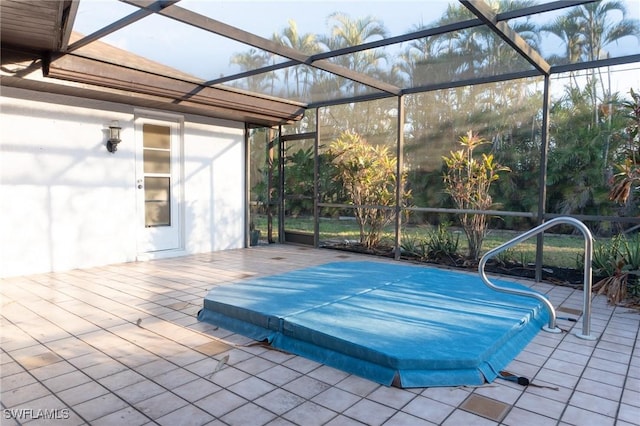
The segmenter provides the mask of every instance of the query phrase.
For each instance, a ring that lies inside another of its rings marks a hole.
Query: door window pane
[[[151,124],[143,124],[143,145],[145,148],[170,149],[170,128],[166,126],[155,125]]]
[[[171,226],[170,197],[170,177],[145,177],[145,227],[167,226]]]
[[[145,149],[143,163],[144,161],[144,173],[163,173],[167,174],[170,173],[170,151],[160,150],[155,150]]]

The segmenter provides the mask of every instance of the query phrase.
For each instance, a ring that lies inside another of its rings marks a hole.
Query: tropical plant
[[[414,257],[420,260],[424,260],[426,256],[426,252],[427,242],[425,238],[421,238],[413,236],[403,238],[401,245],[401,250],[403,255],[407,256]]]
[[[330,147],[337,174],[336,178],[341,182],[352,204],[356,206],[354,210],[360,233],[360,241],[366,248],[372,248],[379,243],[384,227],[391,223],[395,215],[395,211],[392,207],[396,201],[396,187],[397,159],[391,154],[386,146],[374,146],[365,141],[359,134],[345,131],[331,143]],[[401,173],[401,189],[406,181],[406,173]],[[407,199],[411,194],[403,189],[402,200]]]
[[[429,231],[427,235],[426,250],[426,256],[430,259],[437,260],[446,259],[452,262],[458,256],[459,238],[459,234],[453,234],[449,229],[449,223],[440,223],[435,230]]]
[[[630,89],[631,100],[623,102],[622,106],[626,112],[627,124],[623,132],[623,136],[626,141],[624,159],[621,163],[616,165],[618,172],[614,179],[616,179],[610,193],[610,199],[617,202],[624,204],[630,199],[632,192],[640,189],[640,93],[636,93],[633,89]]]
[[[481,160],[473,157],[474,150],[479,146],[488,142],[469,131],[466,135],[460,138],[460,143],[463,148],[457,151],[451,151],[449,155],[443,157],[446,168],[443,178],[446,192],[450,195],[458,209],[466,211],[460,215],[460,220],[468,241],[468,257],[473,260],[478,260],[482,248],[482,244],[487,232],[488,224],[486,214],[467,213],[471,210],[488,210],[494,205],[493,200],[489,192],[492,183],[498,180],[500,172],[509,171],[507,167],[500,165],[494,158],[493,154],[482,154]]]
[[[617,304],[624,300],[629,293],[635,296],[640,295],[640,235],[630,238],[620,235],[602,243],[597,243],[594,248],[593,262],[594,274],[605,277],[593,285],[593,290],[600,294],[606,294],[609,303]]]
[[[550,129],[549,161],[547,170],[548,202],[551,210],[561,214],[607,214],[602,209],[607,207],[608,188],[607,183],[607,162],[605,156],[609,133],[607,124],[601,120],[594,125],[592,104],[595,94],[595,84],[590,83],[583,90],[575,87],[567,87],[564,97],[553,103],[551,110],[552,122]]]

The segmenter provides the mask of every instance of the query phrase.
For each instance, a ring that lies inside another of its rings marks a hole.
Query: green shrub
[[[482,154],[481,159],[473,158],[474,151],[477,147],[489,142],[469,131],[467,135],[460,138],[462,149],[450,152],[449,156],[442,156],[446,167],[443,179],[445,190],[451,197],[457,208],[461,210],[487,210],[494,206],[493,200],[490,194],[490,188],[493,182],[498,181],[500,172],[506,172],[510,169],[498,163],[492,154]],[[470,259],[476,260],[480,257],[483,241],[487,234],[488,223],[485,214],[475,214],[461,213],[460,220],[468,241],[468,255]]]
[[[625,299],[628,294],[636,297],[640,295],[640,234],[630,239],[622,235],[617,235],[608,242],[596,243],[594,248],[592,265],[596,275],[606,277],[594,284],[593,290],[601,294],[606,294],[610,303],[616,304]]]
[[[448,230],[448,224],[442,223],[435,229],[428,232],[426,244],[426,256],[430,259],[440,259],[445,258],[454,259],[457,257],[459,244],[459,234],[454,234]]]
[[[426,246],[427,244],[426,239],[413,236],[411,237],[405,237],[402,242],[401,247],[403,254],[409,256],[413,256],[421,260],[426,259]]]

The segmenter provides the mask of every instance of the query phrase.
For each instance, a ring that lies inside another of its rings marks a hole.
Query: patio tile
[[[222,342],[215,340],[210,341],[210,342],[198,345],[193,347],[193,349],[206,355],[211,356],[219,354],[227,351],[231,349],[230,346]]]
[[[225,389],[221,390],[195,402],[195,405],[217,418],[219,418],[234,409],[247,403],[248,401]]]
[[[149,398],[138,402],[133,405],[144,414],[155,420],[188,404],[188,402],[180,397],[170,392],[164,392]]]
[[[547,414],[543,409],[534,411],[525,410],[518,407],[513,407],[506,416],[502,423],[507,426],[517,426],[530,425],[528,424],[539,426],[554,426],[558,423],[555,418],[547,416]]]
[[[76,368],[67,362],[65,361],[61,361],[34,369],[29,370],[31,371],[29,372],[39,380],[42,381],[62,375],[71,372],[76,371]]]
[[[625,389],[623,392],[622,399],[621,401],[625,404],[631,405],[631,406],[640,408],[640,392],[634,391],[629,389]]]
[[[358,402],[361,398],[358,396],[338,388],[331,387],[312,398],[311,401],[327,408],[333,411],[341,413]]]
[[[90,422],[104,416],[120,410],[128,406],[128,404],[113,394],[108,393],[97,397],[72,406],[73,410],[74,410],[85,419]]]
[[[334,385],[340,382],[348,376],[349,374],[329,366],[321,365],[321,366],[309,372],[307,375],[330,385]]]
[[[498,384],[491,386],[485,386],[477,388],[474,392],[475,395],[479,395],[501,402],[511,405],[513,405],[517,399],[521,396],[525,388],[513,383],[506,381],[503,384],[501,379],[495,379]]]
[[[153,380],[160,385],[170,389],[177,387],[195,380],[199,377],[191,372],[179,368],[177,368],[162,374],[153,377]]]
[[[228,387],[229,390],[248,400],[253,400],[275,389],[275,386],[254,376],[246,379],[233,385]]]
[[[256,375],[260,378],[276,386],[281,386],[301,376],[302,374],[296,371],[286,367],[279,365],[277,365],[272,368],[266,370]]]
[[[303,376],[295,380],[284,385],[283,388],[289,391],[306,399],[311,399],[316,395],[331,387],[326,383],[307,376]]]
[[[403,408],[403,412],[407,413],[422,419],[438,424],[442,423],[455,409],[455,407],[427,398],[420,396],[418,396],[411,401]]]
[[[221,388],[207,380],[200,378],[172,389],[173,392],[190,402],[194,402],[220,390]]]
[[[528,411],[544,415],[549,417],[558,419],[562,414],[565,407],[565,403],[555,400],[553,390],[545,397],[530,393],[526,393],[516,402],[515,406]]]
[[[608,371],[591,367],[587,367],[584,372],[582,376],[584,378],[614,386],[619,387],[623,386],[625,379],[625,375],[620,374],[616,374]]]
[[[460,425],[471,426],[494,426],[498,424],[494,421],[488,419],[475,414],[459,410],[457,410],[450,415],[441,425],[446,426],[456,426]]]
[[[178,368],[179,367],[161,358],[157,357],[157,358],[150,362],[142,365],[136,368],[137,372],[147,377],[151,378],[160,376],[165,374]]]
[[[254,400],[254,403],[279,415],[291,410],[305,401],[304,399],[292,393],[282,389],[276,389]]]
[[[112,359],[108,359],[108,360],[102,363],[88,367],[83,369],[83,373],[84,372],[91,377],[96,380],[127,370],[127,366],[124,365],[117,361]]]
[[[536,385],[558,387],[554,390],[499,381],[479,387],[397,389],[380,385],[310,360],[254,344],[253,340],[206,323],[199,323],[195,317],[209,288],[220,283],[334,261],[360,259],[360,255],[350,254],[344,259],[330,250],[304,249],[293,246],[267,246],[258,248],[118,265],[15,279],[1,282],[0,296],[20,301],[4,303],[0,316],[2,347],[0,351],[3,408],[77,409],[84,420],[71,410],[69,425],[87,423],[98,425],[191,424],[227,425],[232,424],[306,425],[321,424],[344,426],[365,424],[406,425],[498,424],[488,418],[465,411],[469,398],[494,401],[507,409],[501,424],[506,426],[607,424],[640,426],[640,344],[637,340],[638,314],[607,305],[605,297],[594,297],[592,329],[600,341],[585,341],[572,334],[552,335],[540,332],[508,366],[507,370],[529,378]],[[524,280],[524,284],[545,292],[567,309],[582,309],[582,292]],[[49,310],[49,321],[35,321],[32,309]],[[53,284],[57,288],[45,301],[39,294]],[[84,319],[78,324],[64,325],[71,316]],[[51,331],[44,345],[33,339]],[[163,315],[164,319],[144,314],[141,308]],[[13,419],[3,419],[2,424],[19,424]],[[581,329],[581,320],[574,328]],[[29,424],[47,423],[39,420]]]
[[[366,379],[356,376],[351,375],[342,380],[334,386],[360,396],[365,397],[375,390],[381,387],[381,385]]]
[[[588,379],[581,379],[575,388],[576,390],[616,401],[620,399],[623,390],[619,387]]]
[[[127,407],[107,415],[94,420],[91,422],[92,426],[109,426],[132,425],[142,425],[146,424],[151,420],[133,407]]]
[[[213,360],[208,371],[201,376],[211,381],[221,387],[227,387],[246,379],[251,376],[251,375],[234,367],[227,366],[218,371],[214,370],[218,364],[218,360]]]
[[[394,414],[396,410],[392,408],[370,400],[364,399],[358,402],[348,409],[344,411],[344,415],[355,419],[365,424],[374,426],[377,425],[381,425]]]
[[[565,373],[570,375],[579,376],[581,375],[584,369],[584,364],[578,364],[568,361],[551,358],[542,366],[546,369]]]
[[[7,390],[2,389],[2,393],[0,395],[0,399],[5,407],[11,407],[24,404],[39,398],[49,395],[50,391],[40,383],[31,383],[31,384],[14,388],[15,389]]]
[[[15,389],[35,383],[36,383],[36,379],[27,372],[26,371],[6,376],[2,375],[2,392],[4,392]]]
[[[396,409],[400,409],[417,396],[414,393],[406,390],[397,388],[380,386],[366,397],[368,399]]]
[[[332,419],[337,416],[337,413],[321,406],[313,402],[307,401],[282,415],[282,417],[298,425],[315,426],[324,425]]]
[[[252,403],[249,403],[237,408],[219,419],[230,425],[244,426],[245,425],[264,425],[268,423],[276,417],[274,414],[257,405]]]
[[[144,376],[132,370],[127,369],[108,376],[102,378],[98,380],[101,384],[111,391],[114,391],[139,382],[146,380]]]
[[[576,391],[568,403],[573,406],[596,412],[603,415],[611,417],[615,417],[619,406],[618,402],[603,398],[593,395]]]
[[[143,380],[145,381],[138,382],[114,391],[119,396],[130,404],[134,404],[138,402],[159,394],[165,392],[165,389],[153,382],[147,379]]]
[[[47,388],[54,392],[58,392],[75,387],[82,384],[92,381],[93,380],[81,371],[77,370],[46,380],[42,382]],[[4,374],[4,370],[2,373]]]
[[[109,391],[98,383],[92,381],[80,385],[57,393],[57,396],[67,404],[73,406],[81,403],[104,395],[109,393]]]
[[[385,424],[385,426],[432,426],[436,423],[429,422],[423,419],[418,418],[406,413],[399,411],[394,414]],[[337,423],[336,426],[340,426]]]
[[[568,374],[558,371],[542,369],[534,379],[537,381],[543,381],[551,384],[557,386],[572,388],[575,386],[579,379],[579,377],[574,375]]]
[[[258,374],[264,371],[274,367],[278,365],[273,362],[260,357],[254,357],[234,364],[234,367],[247,373],[253,375]]]
[[[173,426],[177,425],[184,426],[195,426],[204,425],[214,420],[214,417],[202,410],[192,405],[187,405],[159,418],[155,420],[159,425]]]
[[[614,418],[605,416],[591,411],[572,406],[568,406],[562,416],[562,421],[574,425],[587,425],[589,424],[601,426],[613,426],[615,422]]]
[[[44,352],[32,355],[26,355],[22,356],[18,354],[14,355],[17,361],[24,369],[31,370],[50,365],[55,364],[63,360],[62,358],[50,351],[44,351]]]
[[[640,378],[628,377],[625,383],[625,389],[634,390],[632,391],[640,392]]]
[[[283,366],[290,368],[303,374],[306,374],[313,370],[317,369],[321,364],[311,360],[301,357],[295,357],[290,359],[283,363]]]
[[[618,414],[618,420],[626,422],[630,424],[640,425],[640,407],[633,406],[627,405],[622,405]]]
[[[421,395],[430,399],[455,407],[461,404],[468,396],[471,392],[463,388],[433,387],[424,389],[421,393]]]
[[[595,352],[593,357],[591,358],[587,366],[597,369],[606,371],[610,373],[624,375],[626,374],[628,367],[628,362],[619,362],[613,361],[609,359],[604,359],[595,357]]]

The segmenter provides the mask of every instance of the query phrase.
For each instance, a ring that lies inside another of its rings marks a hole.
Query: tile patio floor
[[[640,425],[640,349],[638,312],[608,306],[601,295],[593,299],[592,331],[600,340],[584,341],[570,333],[552,334],[541,332],[508,367],[508,371],[530,378],[534,384],[558,388],[526,387],[502,380],[480,387],[398,389],[386,387],[297,356],[262,347],[242,336],[197,321],[196,315],[209,288],[232,281],[335,261],[363,259],[355,254],[285,245],[278,245],[6,279],[1,281],[1,424],[120,425],[363,425],[569,425]],[[546,293],[554,305],[566,311],[582,309],[582,292],[540,283],[535,288]],[[579,328],[583,322],[558,321],[563,329]]]

